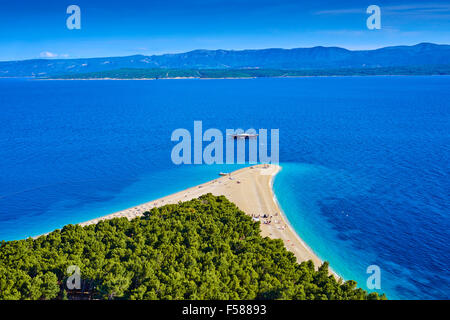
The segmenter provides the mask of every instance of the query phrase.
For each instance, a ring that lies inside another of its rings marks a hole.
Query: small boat
[[[221,172],[218,174],[221,176],[225,176],[229,175],[229,173]]]
[[[240,134],[228,134],[235,139],[239,138],[243,139],[250,138],[254,138],[258,136],[258,134],[253,134],[244,133]]]

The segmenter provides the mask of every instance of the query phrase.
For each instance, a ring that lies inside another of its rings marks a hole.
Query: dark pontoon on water
[[[244,133],[240,134],[228,134],[235,139],[239,138],[243,139],[248,138],[254,138],[258,136],[258,134],[253,134]]]

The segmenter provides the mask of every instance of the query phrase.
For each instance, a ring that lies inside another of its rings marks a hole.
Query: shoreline
[[[272,191],[273,197],[273,201],[275,202],[279,209],[281,215],[288,226],[292,231],[297,240],[305,247],[307,251],[309,251],[311,255],[314,255],[322,264],[324,260],[320,259],[314,251],[299,235],[291,224],[286,214],[282,208],[277,198],[273,188],[273,184],[275,179],[276,174],[271,177],[270,187]],[[331,265],[329,265],[329,273],[335,276],[336,279],[340,279],[344,280],[345,279],[341,276],[331,268]],[[282,170],[281,166],[277,173]],[[315,266],[317,267],[316,263]]]
[[[190,188],[120,211],[80,223],[80,226],[95,224],[101,221],[121,217],[132,219],[143,216],[143,213],[157,207],[191,200],[207,193],[211,193],[216,196],[220,195],[224,196],[246,214],[252,217],[254,221],[260,221],[261,236],[282,240],[286,248],[296,256],[298,263],[311,259],[317,269],[323,262],[301,238],[289,222],[279,203],[273,190],[273,185],[276,174],[282,169],[277,165],[254,165],[234,171],[226,175]],[[329,267],[330,273],[336,277],[342,278]],[[262,217],[267,214],[267,218]]]
[[[214,78],[202,77],[178,77],[156,78],[110,78],[106,77],[96,78],[35,78],[23,77],[9,78],[5,77],[0,79],[26,79],[35,80],[58,81],[94,81],[98,80],[103,81],[139,81],[162,80],[224,80],[228,79],[232,80],[247,79],[280,79],[311,78],[326,78],[349,77],[411,77],[426,76],[435,77],[450,76],[450,74],[384,74],[362,75],[354,75],[350,74],[348,75],[309,75],[289,76],[255,77],[257,76],[249,77],[218,77]]]

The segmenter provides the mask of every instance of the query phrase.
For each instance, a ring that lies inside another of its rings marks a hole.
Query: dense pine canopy
[[[168,205],[148,211],[144,217],[129,221],[125,218],[118,218],[83,227],[71,224],[40,238],[16,241],[2,242],[0,246],[0,299],[229,299],[379,299],[385,297],[359,289],[354,281],[338,281],[328,273],[328,263],[324,263],[317,271],[311,261],[298,264],[294,255],[285,248],[282,241],[261,237],[259,225],[224,197],[209,194],[196,199],[175,205]],[[80,267],[82,289],[69,291],[66,286],[67,268],[72,265]]]

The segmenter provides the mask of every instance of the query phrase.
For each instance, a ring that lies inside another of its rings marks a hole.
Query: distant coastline
[[[310,77],[330,77],[353,76],[399,76],[422,75],[450,75],[450,65],[444,65],[442,66],[399,67],[375,68],[350,68],[335,69],[293,70],[255,69],[132,69],[123,69],[83,73],[53,75],[44,77],[35,77],[35,79],[58,80],[141,80],[186,79],[238,79],[261,78],[287,78]]]
[[[0,80],[5,80],[9,79],[22,80],[49,81],[143,81],[166,80],[232,80],[259,79],[287,79],[310,78],[329,78],[348,77],[346,78],[355,77],[403,77],[426,76],[433,77],[446,76],[450,76],[450,73],[446,74],[385,74],[363,75],[335,75],[299,76],[293,76],[254,77],[231,77],[211,78],[189,77],[154,78],[86,78],[48,78],[26,77],[0,77]]]
[[[173,78],[69,78],[31,78],[31,80],[50,81],[142,81],[165,80],[234,80],[257,79],[284,79],[307,78],[326,78],[349,77],[403,77],[426,76],[449,76],[450,74],[434,74],[412,75],[402,74],[388,75],[380,74],[378,75],[353,75],[341,76],[337,75],[323,76],[300,76],[278,77],[234,77],[212,78],[179,77]],[[13,79],[11,78],[0,78],[1,79]],[[21,78],[13,78],[16,79],[23,79]]]
[[[316,76],[373,75],[417,75],[450,74],[450,45],[429,43],[421,43],[411,46],[393,46],[370,50],[349,50],[344,48],[319,46],[307,48],[299,48],[287,49],[277,48],[241,50],[195,50],[183,53],[171,53],[147,56],[143,55],[61,59],[40,59],[0,61],[0,76],[43,78],[118,78],[123,79],[134,78],[237,78],[260,77]]]

